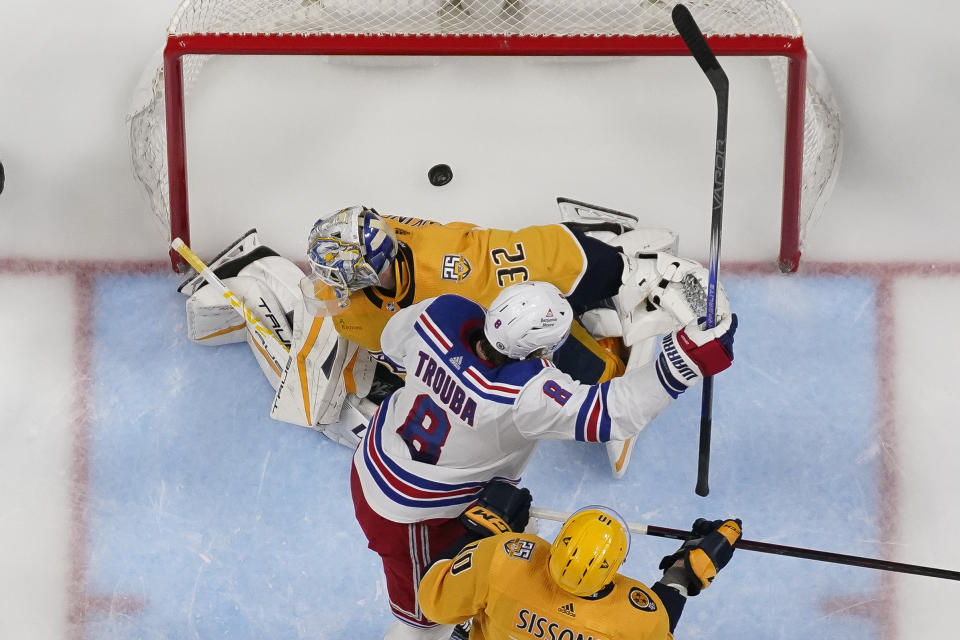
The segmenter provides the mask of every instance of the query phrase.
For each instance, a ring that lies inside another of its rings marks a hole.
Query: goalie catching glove
[[[694,322],[665,336],[662,341],[662,350],[656,365],[658,375],[662,384],[669,394],[675,398],[683,391],[705,376],[712,376],[725,370],[733,363],[733,342],[738,323],[736,313],[722,316],[716,326],[710,329],[702,328],[701,323]]]
[[[694,522],[691,532],[694,537],[688,540],[674,553],[663,558],[658,568],[665,570],[664,577],[659,581],[669,586],[678,587],[686,590],[686,595],[695,596],[711,584],[717,574],[729,561],[742,534],[741,519],[733,519],[709,521],[701,518]]]
[[[531,500],[530,491],[525,488],[521,489],[503,481],[494,480],[487,483],[478,496],[477,501],[463,512],[459,519],[469,533],[481,538],[511,531],[522,532],[528,523]]]
[[[622,285],[614,301],[622,328],[621,335],[625,344],[630,347],[654,335],[661,335],[688,325],[705,314],[707,298],[709,271],[698,262],[678,257],[669,253],[660,252],[655,254],[623,255],[624,265],[622,276]],[[716,282],[715,313],[719,317],[730,313],[730,304],[722,283]]]

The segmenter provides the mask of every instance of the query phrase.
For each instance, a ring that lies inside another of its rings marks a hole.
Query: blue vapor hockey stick
[[[685,44],[707,77],[715,92],[717,103],[717,123],[710,247],[710,257],[706,306],[706,328],[713,328],[716,324],[716,293],[723,207],[729,88],[728,79],[687,7],[678,3],[672,10],[672,20]],[[712,428],[713,376],[706,376],[703,381],[697,482],[695,492],[702,497],[709,494],[709,482],[710,445]]]

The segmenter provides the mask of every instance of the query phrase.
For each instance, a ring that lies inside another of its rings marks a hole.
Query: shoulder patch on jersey
[[[459,282],[464,281],[470,274],[472,270],[470,263],[466,258],[459,254],[447,254],[442,257],[441,274],[441,279]]]
[[[628,594],[628,598],[631,605],[637,609],[644,611],[651,612],[657,611],[657,607],[655,601],[648,594],[638,587],[632,587]]]
[[[504,543],[504,551],[508,556],[529,561],[536,543],[532,541],[515,538]]]

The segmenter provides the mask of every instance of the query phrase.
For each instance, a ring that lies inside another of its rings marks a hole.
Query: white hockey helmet
[[[484,330],[485,337],[497,351],[513,359],[523,359],[531,356],[548,357],[561,346],[569,334],[573,319],[573,312],[569,303],[555,286],[546,282],[528,281],[506,287],[493,301],[486,312]]]
[[[318,220],[311,230],[308,240],[307,256],[311,267],[312,277],[321,281],[345,295],[369,286],[379,285],[381,276],[391,268],[398,250],[398,242],[392,227],[373,209],[358,205],[346,208]]]

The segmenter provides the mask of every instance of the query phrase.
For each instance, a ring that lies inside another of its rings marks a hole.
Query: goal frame
[[[190,245],[190,226],[186,153],[186,124],[183,61],[187,55],[317,55],[342,56],[688,56],[689,51],[679,35],[557,35],[483,34],[461,35],[420,34],[362,34],[220,33],[216,34],[170,34],[163,52],[171,240],[178,237]],[[783,272],[796,272],[801,258],[801,210],[807,53],[802,36],[766,35],[710,35],[706,39],[716,56],[782,56],[787,62],[781,222],[778,267]],[[170,257],[174,271],[180,272],[186,266],[179,254],[171,248]]]

